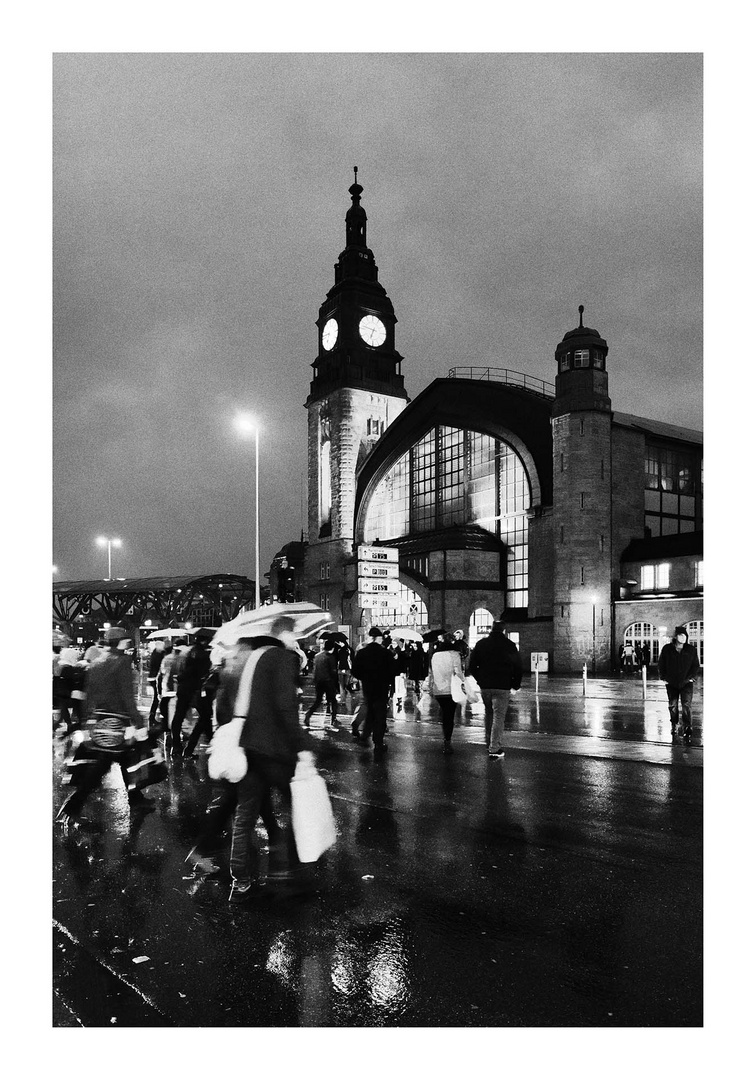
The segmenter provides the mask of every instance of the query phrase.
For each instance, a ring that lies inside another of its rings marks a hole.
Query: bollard
[[[587,684],[587,664],[584,663],[583,668],[583,696],[586,696]]]
[[[645,664],[642,667],[642,673],[643,695],[643,699],[646,700],[647,682],[647,668]]]
[[[540,665],[536,664],[535,669],[535,692],[538,696],[539,686],[539,666]]]

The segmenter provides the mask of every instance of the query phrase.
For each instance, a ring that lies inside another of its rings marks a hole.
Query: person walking
[[[682,717],[682,736],[685,743],[690,746],[692,733],[691,706],[695,682],[701,670],[696,648],[688,643],[689,636],[685,626],[675,626],[673,641],[666,644],[661,650],[658,665],[659,676],[666,686],[671,725],[671,732],[673,739],[677,732],[677,725]]]
[[[279,803],[280,821],[274,816],[267,823],[270,855],[267,884],[275,893],[292,894],[311,891],[313,884],[308,872],[298,860],[290,819],[291,811],[290,783],[298,760],[313,760],[314,740],[299,723],[297,689],[299,673],[299,659],[288,645],[295,643],[293,619],[281,615],[272,624],[270,636],[256,638],[240,680],[240,691],[235,707],[239,709],[245,682],[248,678],[248,705],[242,701],[244,722],[239,741],[247,760],[247,773],[236,786],[237,804],[233,823],[231,853],[232,890],[228,901],[233,904],[242,903],[256,896],[254,830],[267,796]]]
[[[211,670],[210,651],[205,640],[200,637],[188,650],[171,669],[176,685],[176,707],[171,726],[171,757],[175,760],[182,756],[182,725],[190,710],[194,708],[200,717],[200,700],[201,687]],[[208,717],[204,716],[201,721],[206,727]]]
[[[358,650],[355,656],[353,667],[354,676],[361,681],[365,708],[365,724],[362,737],[366,739],[372,735],[374,759],[380,758],[386,751],[385,739],[387,703],[394,683],[394,664],[390,651],[380,643],[383,636],[380,628],[372,627],[369,632],[370,642]],[[359,730],[353,722],[352,733],[359,737]]]
[[[420,643],[412,640],[409,645],[407,663],[407,674],[408,682],[417,697],[419,696],[421,684],[425,679],[428,674],[428,662],[427,657]]]
[[[188,670],[193,673],[197,687],[191,703],[197,713],[197,720],[189,736],[183,755],[186,760],[194,757],[200,737],[203,733],[209,743],[212,737],[212,727],[213,707],[216,683],[212,678],[212,662],[210,658],[210,642],[215,632],[207,628],[200,628],[195,635],[195,643],[187,656],[185,665],[181,672],[184,676]]]
[[[469,647],[464,637],[464,631],[461,628],[453,633],[453,644],[455,649],[459,652],[463,666],[466,664],[470,651]]]
[[[148,721],[151,727],[154,724],[157,713],[160,697],[159,688],[160,671],[162,662],[165,657],[165,642],[161,640],[156,640],[149,657],[148,668],[148,685],[152,688],[153,698],[150,709]]]
[[[430,664],[431,694],[436,697],[441,713],[441,720],[444,739],[444,753],[449,754],[453,753],[451,741],[457,704],[452,695],[451,683],[454,675],[463,680],[463,672],[461,656],[451,635],[445,635],[444,639],[433,654]]]
[[[307,711],[304,718],[304,725],[308,728],[313,714],[322,703],[325,696],[331,715],[330,731],[340,731],[337,721],[338,707],[337,697],[338,689],[338,671],[334,643],[324,638],[321,642],[320,652],[316,655],[313,666],[313,672],[315,691],[315,696],[313,704]]]
[[[468,670],[476,679],[480,688],[485,710],[485,737],[491,759],[504,758],[504,725],[511,691],[520,689],[522,674],[522,663],[518,649],[506,636],[503,621],[493,621],[489,634],[477,642],[470,655]]]
[[[136,706],[132,665],[125,651],[131,644],[126,630],[120,627],[111,627],[106,632],[107,655],[88,670],[85,683],[87,711],[85,735],[87,764],[82,769],[82,776],[59,810],[57,817],[66,827],[87,824],[79,817],[87,798],[100,784],[113,763],[119,763],[127,790],[130,807],[145,811],[154,809],[153,802],[138,791],[128,791],[129,779],[127,768],[135,734],[148,726]]]

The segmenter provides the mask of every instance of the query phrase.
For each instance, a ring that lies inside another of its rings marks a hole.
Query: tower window
[[[580,572],[580,581],[581,585],[584,585],[585,583],[584,567],[582,566],[581,565]]]
[[[581,491],[580,496],[580,508],[581,510],[585,508],[585,493]]]
[[[703,587],[704,564],[703,560],[698,560],[695,565],[695,585],[700,588]]]
[[[564,354],[560,359],[560,371],[565,371],[569,369],[570,365],[570,354]]]
[[[603,534],[601,534],[599,544],[599,548],[601,553],[604,553],[605,538]]]
[[[560,471],[564,471],[565,466],[564,457],[564,453],[560,453]]]
[[[580,422],[580,426],[579,431],[581,436],[584,436],[585,432],[585,424],[583,419],[581,419]]]
[[[575,367],[580,368],[589,366],[590,358],[590,350],[586,349],[581,350],[576,350],[574,354],[574,359]]]
[[[604,370],[605,364],[605,359],[603,355],[600,351],[596,350],[594,353],[594,357],[593,366],[598,369]]]

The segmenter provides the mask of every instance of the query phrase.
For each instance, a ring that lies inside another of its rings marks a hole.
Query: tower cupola
[[[571,411],[588,410],[611,411],[611,404],[608,393],[608,378],[606,370],[608,347],[606,340],[596,330],[583,325],[584,305],[579,306],[579,326],[565,334],[555,351],[557,367],[556,386],[556,397],[552,415],[557,416]]]

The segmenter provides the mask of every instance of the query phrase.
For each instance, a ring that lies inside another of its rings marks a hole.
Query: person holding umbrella
[[[331,714],[330,731],[339,731],[339,726],[337,722],[338,706],[337,698],[338,686],[338,671],[335,653],[335,644],[332,639],[326,636],[321,639],[320,651],[315,658],[313,668],[315,687],[315,696],[313,704],[307,711],[304,718],[304,727],[309,727],[312,715],[321,704],[325,696]]]

